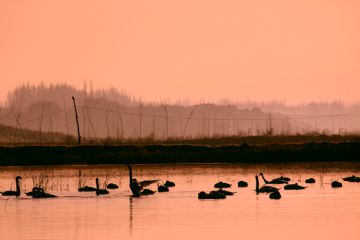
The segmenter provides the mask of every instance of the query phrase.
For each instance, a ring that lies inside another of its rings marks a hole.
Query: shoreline
[[[0,166],[18,166],[61,165],[86,165],[109,164],[148,164],[201,163],[283,163],[306,162],[360,162],[360,142],[341,142],[337,143],[329,142],[311,142],[300,144],[283,144],[251,145],[245,144],[237,145],[215,146],[185,145],[134,145],[112,146],[91,145],[69,146],[29,146],[7,147],[0,147]]]

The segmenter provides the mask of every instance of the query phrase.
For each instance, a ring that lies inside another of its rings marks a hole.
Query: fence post
[[[74,104],[75,116],[77,126],[78,138],[78,144],[81,144],[81,138],[79,124],[78,120],[78,116],[77,109],[74,96],[72,96],[73,104]]]

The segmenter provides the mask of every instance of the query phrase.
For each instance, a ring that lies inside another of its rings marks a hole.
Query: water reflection
[[[132,235],[133,227],[133,201],[132,197],[129,197],[129,231],[130,235]]]
[[[34,179],[47,172],[47,189],[60,197],[56,199],[33,199],[23,195],[19,198],[0,196],[0,223],[1,239],[104,239],[178,239],[263,239],[275,236],[279,239],[359,239],[360,229],[356,226],[360,225],[360,183],[343,182],[343,189],[331,189],[330,181],[354,174],[359,176],[360,164],[334,164],[318,164],[268,165],[233,164],[223,165],[136,165],[136,178],[140,181],[150,179],[173,180],[177,185],[167,193],[157,193],[151,196],[132,198],[128,184],[129,179],[127,166],[68,166],[49,169],[37,168],[0,168],[0,191],[15,187],[14,182],[15,176],[21,175],[23,188],[32,188]],[[281,175],[290,177],[293,181],[303,184],[306,178],[314,177],[316,182],[300,192],[294,192],[281,190],[282,197],[280,201],[270,200],[267,195],[255,195],[255,176],[263,171],[270,180]],[[111,190],[109,195],[97,197],[94,192],[78,192],[79,178],[79,168],[85,180],[93,184],[97,178],[120,182],[120,189]],[[211,192],[215,183],[220,181],[232,183],[230,190],[238,193],[223,200],[197,200],[197,193],[202,190]],[[241,179],[249,183],[248,188],[238,188],[236,183]],[[154,191],[157,186],[151,186]]]

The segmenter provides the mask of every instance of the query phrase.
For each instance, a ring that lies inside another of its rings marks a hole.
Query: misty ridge
[[[7,98],[0,109],[0,134],[2,142],[28,141],[20,134],[25,130],[30,130],[31,139],[37,139],[41,142],[45,134],[51,133],[52,142],[60,142],[73,140],[77,133],[73,103],[71,97],[75,97],[79,116],[80,132],[85,143],[95,142],[100,139],[116,139],[121,142],[125,141],[158,140],[207,138],[229,136],[259,136],[307,134],[343,135],[350,134],[358,134],[360,127],[360,104],[346,105],[340,101],[302,104],[294,106],[289,106],[284,103],[274,101],[270,102],[232,102],[228,100],[223,100],[216,104],[208,103],[191,104],[171,103],[167,102],[159,103],[144,102],[125,92],[121,92],[114,88],[93,90],[92,84],[85,83],[81,90],[67,84],[33,85],[27,84],[19,87],[8,93]],[[13,127],[11,134],[8,127]]]

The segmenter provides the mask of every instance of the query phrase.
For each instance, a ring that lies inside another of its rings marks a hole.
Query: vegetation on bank
[[[9,147],[0,147],[0,165],[6,166],[11,165],[52,165],[75,164],[148,164],[171,163],[264,163],[281,162],[285,163],[296,162],[356,162],[360,161],[360,142],[343,142],[337,143],[325,142],[314,143],[294,144],[284,144],[252,145],[246,144],[222,146],[172,145],[130,145],[114,146],[94,145],[72,146],[31,146]]]
[[[334,143],[345,142],[360,142],[360,134],[320,134],[313,132],[314,133],[291,135],[267,135],[245,136],[236,135],[228,136],[222,136],[222,135],[207,137],[184,138],[180,137],[170,137],[167,139],[157,139],[152,136],[149,136],[141,138],[96,138],[82,137],[82,145],[88,145],[119,146],[128,145],[200,145],[213,146],[236,145],[240,145],[245,143],[251,145],[287,144],[300,144],[314,142],[330,142]],[[0,123],[0,146],[77,146],[77,138],[73,135],[69,135],[57,132],[36,131],[27,129],[22,129],[4,125]]]

